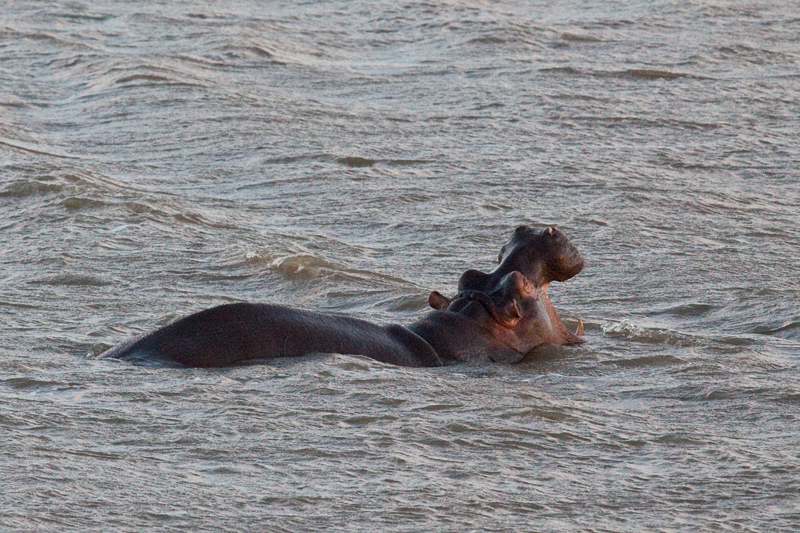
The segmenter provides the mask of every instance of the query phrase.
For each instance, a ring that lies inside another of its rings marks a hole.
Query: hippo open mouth
[[[499,325],[510,330],[518,327],[521,322],[528,321],[533,322],[540,326],[537,333],[541,336],[549,329],[560,335],[564,344],[573,344],[585,342],[580,337],[583,333],[583,324],[580,318],[575,334],[569,332],[563,324],[547,295],[546,286],[537,289],[520,271],[513,271],[502,278],[498,284],[489,293],[472,289],[461,291],[450,300],[436,291],[432,292],[429,297],[429,305],[435,309],[458,313],[463,313],[465,308],[472,302],[480,304],[489,316]]]
[[[582,344],[583,325],[580,319],[575,333],[567,329],[547,295],[548,284],[554,281],[564,281],[578,274],[584,266],[584,261],[577,249],[561,231],[551,226],[540,232],[526,226],[520,226],[514,232],[509,242],[501,248],[498,267],[488,274],[474,269],[464,272],[459,281],[459,293],[451,300],[437,292],[430,293],[429,305],[437,310],[468,315],[483,329],[488,331],[502,343],[522,352],[544,343],[559,344]],[[477,302],[485,313],[484,317],[469,304]]]

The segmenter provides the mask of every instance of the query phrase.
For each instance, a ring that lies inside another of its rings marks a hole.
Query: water
[[[0,529],[11,531],[301,531],[795,531],[800,525],[800,274],[797,266],[800,216],[800,19],[796,2],[407,2],[52,2],[24,0],[5,5],[0,16],[0,364]],[[580,347],[544,347],[522,364],[405,369],[355,357],[323,355],[222,370],[153,369],[93,358],[102,349],[188,313],[219,303],[244,300],[279,303],[385,322],[409,323],[424,313],[428,291],[453,294],[459,273],[469,268],[491,269],[500,247],[517,223],[562,227],[586,257],[585,272],[550,292],[568,324],[583,318],[588,342]]]

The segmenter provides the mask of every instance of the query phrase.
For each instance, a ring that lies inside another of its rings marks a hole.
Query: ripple
[[[657,530],[794,529],[797,514],[798,284],[794,271],[798,221],[797,15],[790,2],[701,6],[686,3],[356,2],[257,2],[63,3],[16,0],[3,4],[0,115],[0,317],[6,326],[0,349],[0,469],[5,497],[0,522],[15,529],[147,530],[154,518],[167,530],[323,530],[374,531]],[[315,356],[219,370],[140,367],[84,356],[191,311],[225,301],[265,301],[343,312],[376,322],[407,322],[424,313],[430,287],[451,294],[466,269],[490,270],[512,226],[562,224],[586,258],[586,270],[558,294],[566,317],[589,316],[585,345],[542,348],[534,364],[458,365],[431,370],[393,368],[364,358]]]
[[[53,181],[46,177],[37,179],[27,179],[16,181],[5,186],[0,193],[0,197],[8,197],[21,198],[57,192],[64,190],[64,184]]]
[[[612,364],[621,367],[633,368],[642,367],[656,367],[660,366],[680,364],[684,363],[683,359],[669,355],[654,355],[652,356],[648,356],[610,361],[604,361],[603,364]]]
[[[786,322],[776,327],[774,326],[759,326],[754,329],[754,333],[758,334],[767,335],[788,339],[800,339],[800,321],[796,320]]]
[[[295,279],[300,280],[318,278],[322,270],[333,271],[341,270],[341,267],[323,259],[312,255],[303,254],[279,257],[269,260],[269,266],[290,279]]]
[[[342,157],[337,159],[337,162],[345,166],[352,168],[359,168],[372,167],[377,162],[373,159],[369,159],[360,157],[352,156],[347,157]]]
[[[709,344],[713,341],[701,337],[659,328],[647,328],[636,324],[628,319],[619,322],[606,323],[602,325],[603,334],[613,337],[620,337],[641,342],[660,344],[666,344],[687,347]]]
[[[561,39],[566,41],[573,42],[584,42],[589,43],[602,42],[601,38],[589,35],[578,34],[566,32],[561,34]]]
[[[689,76],[688,74],[657,70],[643,69],[629,69],[624,72],[631,77],[652,80],[664,79],[669,81]]]
[[[685,318],[690,318],[701,317],[717,309],[716,305],[697,303],[688,303],[657,310],[649,313],[651,316],[668,315]]]
[[[98,277],[73,273],[63,273],[61,274],[53,275],[40,278],[34,280],[28,283],[36,285],[69,286],[95,286],[100,287],[114,284],[114,282]]]
[[[81,156],[71,154],[62,152],[55,148],[50,146],[46,146],[39,144],[34,144],[22,141],[8,139],[0,137],[0,146],[4,146],[30,154],[44,156],[49,156],[64,159],[82,159]]]

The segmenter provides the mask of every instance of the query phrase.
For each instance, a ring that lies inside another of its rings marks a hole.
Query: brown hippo
[[[526,278],[531,287],[533,301],[537,302],[538,315],[535,320],[542,343],[557,344],[572,344],[584,342],[579,338],[583,333],[583,323],[579,320],[577,333],[573,334],[567,330],[549,299],[547,292],[550,282],[557,281],[563,282],[575,276],[583,269],[584,263],[580,253],[561,231],[553,227],[549,227],[539,233],[528,226],[519,226],[514,232],[510,241],[501,248],[498,267],[489,274],[476,270],[469,270],[463,273],[459,281],[459,293],[474,291],[489,295],[502,293],[503,280],[511,273],[516,272]],[[440,310],[446,301],[439,298],[437,293],[428,298],[432,307]],[[532,333],[528,333],[525,338],[532,339]]]
[[[540,233],[521,225],[500,252],[500,266],[488,275],[472,269],[461,276],[458,294],[451,300],[436,292],[430,294],[429,303],[435,310],[406,328],[398,325],[379,326],[359,319],[300,310],[276,305],[241,303],[222,305],[198,312],[105,352],[101,357],[117,358],[141,363],[150,362],[191,367],[212,367],[229,366],[247,361],[312,353],[335,353],[364,355],[383,362],[404,366],[440,366],[449,361],[516,363],[537,346],[545,343],[562,344],[580,343],[581,325],[576,335],[567,331],[545,293],[551,280],[563,281],[579,273],[584,263],[576,249],[560,231],[550,227]]]

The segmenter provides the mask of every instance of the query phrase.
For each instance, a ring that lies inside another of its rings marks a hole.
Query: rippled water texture
[[[800,526],[800,273],[796,263],[800,246],[800,20],[797,2],[311,2],[68,2],[14,0],[0,10],[0,478],[0,529],[14,531],[796,531]],[[584,273],[549,292],[570,325],[583,318],[588,343],[579,347],[544,347],[518,366],[454,366],[431,370],[398,368],[357,357],[322,355],[214,371],[138,367],[93,356],[112,345],[205,306],[240,300],[280,303],[386,322],[409,323],[424,313],[430,290],[453,294],[459,273],[469,268],[490,269],[501,245],[519,223],[561,226],[587,258]]]

